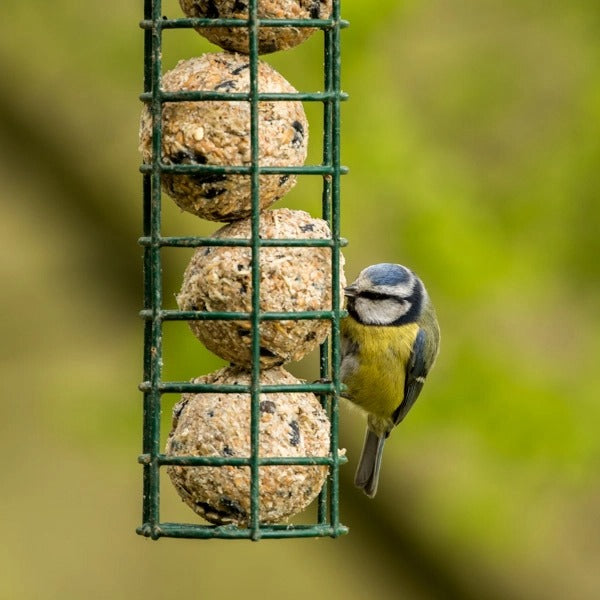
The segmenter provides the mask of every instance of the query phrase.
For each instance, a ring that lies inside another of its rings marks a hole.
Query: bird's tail
[[[356,486],[364,491],[370,498],[374,497],[377,491],[378,481],[381,464],[383,449],[386,437],[384,436],[380,437],[368,428],[365,439],[359,465],[356,472],[354,481]]]

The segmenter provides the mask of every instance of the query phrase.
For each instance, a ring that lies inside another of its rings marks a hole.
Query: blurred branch
[[[5,88],[0,95],[0,138],[7,141],[3,161],[14,161],[14,169],[22,177],[34,177],[48,188],[55,188],[52,196],[60,202],[58,207],[68,218],[69,226],[85,231],[85,251],[92,255],[94,270],[100,285],[109,285],[111,289],[131,298],[139,298],[141,285],[141,252],[134,243],[139,233],[130,220],[108,206],[110,198],[126,198],[131,192],[116,185],[114,179],[100,160],[98,172],[90,174],[81,168],[80,157],[91,148],[101,154],[101,148],[94,148],[93,135],[90,131],[82,131],[80,139],[74,136],[72,127],[61,128],[61,123],[51,118],[57,112],[52,109],[51,93],[46,93],[42,102],[25,102],[22,98],[37,98],[40,91],[21,90],[17,93],[9,93]],[[0,57],[0,71],[7,73],[11,71],[6,57]]]
[[[453,561],[447,550],[433,546],[418,530],[409,501],[404,497],[393,507],[386,506],[379,500],[370,500],[353,486],[353,471],[349,468],[341,469],[342,497],[345,501],[342,508],[342,521],[350,527],[350,536],[357,536],[355,542],[365,547],[364,556],[375,557],[380,569],[386,573],[386,577],[397,580],[392,587],[401,591],[406,585],[406,577],[410,576],[415,587],[422,590],[426,596],[443,600],[479,600],[484,597],[488,600],[503,600],[514,597],[514,590],[509,590],[505,584],[481,565],[461,562],[462,556]]]

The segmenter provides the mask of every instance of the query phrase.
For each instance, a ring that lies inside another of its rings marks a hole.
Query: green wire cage
[[[138,459],[143,466],[143,515],[138,534],[155,539],[162,537],[247,539],[338,536],[348,531],[339,518],[339,467],[345,460],[338,452],[338,404],[341,390],[340,373],[339,323],[342,316],[340,289],[340,248],[346,244],[340,236],[340,175],[347,171],[340,163],[340,102],[346,98],[340,87],[340,30],[348,24],[340,19],[340,1],[333,0],[331,17],[326,19],[258,19],[257,0],[249,0],[248,19],[200,18],[163,18],[161,0],[144,0],[144,17],[140,25],[144,32],[144,93],[140,96],[152,114],[152,162],[143,165],[143,235],[139,240],[144,249],[144,305],[141,315],[144,320],[143,402],[143,452]],[[164,173],[182,173],[241,174],[250,177],[252,206],[250,239],[232,239],[180,236],[161,236],[161,179]],[[251,252],[252,309],[248,312],[219,312],[167,310],[163,307],[161,250],[166,247],[195,248],[205,246],[249,247]],[[165,164],[161,159],[163,102],[206,101],[244,101],[250,104],[250,130],[251,162],[249,166],[222,166],[191,164]],[[160,451],[162,394],[185,393],[245,393],[250,395],[250,457],[199,456],[168,456]],[[167,92],[161,89],[163,31],[210,27],[221,26],[246,28],[249,34],[250,91],[246,93],[195,91]],[[250,385],[225,385],[162,380],[163,360],[162,342],[164,321],[245,320],[250,323],[252,363]],[[192,466],[242,466],[250,468],[250,513],[247,527],[161,522],[160,505],[160,468],[167,465]],[[260,312],[260,293],[259,251],[266,246],[331,247],[332,310],[286,313]],[[329,455],[321,457],[259,457],[259,394],[311,391],[319,396],[331,422]],[[323,91],[291,93],[260,93],[258,85],[258,30],[264,27],[318,28],[324,32]],[[321,164],[292,167],[263,166],[259,165],[258,114],[259,102],[264,100],[318,102],[323,104],[323,155]],[[259,174],[318,176],[322,178],[322,217],[330,226],[332,239],[260,239]],[[260,383],[260,322],[268,320],[295,320],[323,319],[331,321],[331,340],[320,345],[320,377],[316,383],[265,385]],[[259,521],[259,469],[264,465],[324,465],[328,466],[328,477],[318,497],[316,523],[266,526]]]

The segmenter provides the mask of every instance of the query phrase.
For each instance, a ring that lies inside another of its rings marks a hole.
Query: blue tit
[[[355,485],[363,490],[371,498],[376,494],[384,444],[392,429],[402,421],[413,405],[438,354],[440,334],[435,312],[423,283],[410,269],[397,264],[384,263],[370,266],[362,271],[354,282],[345,289],[349,316],[341,322],[341,360],[340,375],[348,390],[344,396],[367,413],[368,423],[364,446],[355,478]]]

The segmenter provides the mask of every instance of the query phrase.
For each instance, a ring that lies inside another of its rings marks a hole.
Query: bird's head
[[[363,325],[396,326],[414,322],[420,317],[426,297],[426,292],[420,279],[410,270],[402,265],[387,263],[383,263],[366,267],[352,284],[345,288],[344,293],[347,299],[347,309],[351,317]]]

